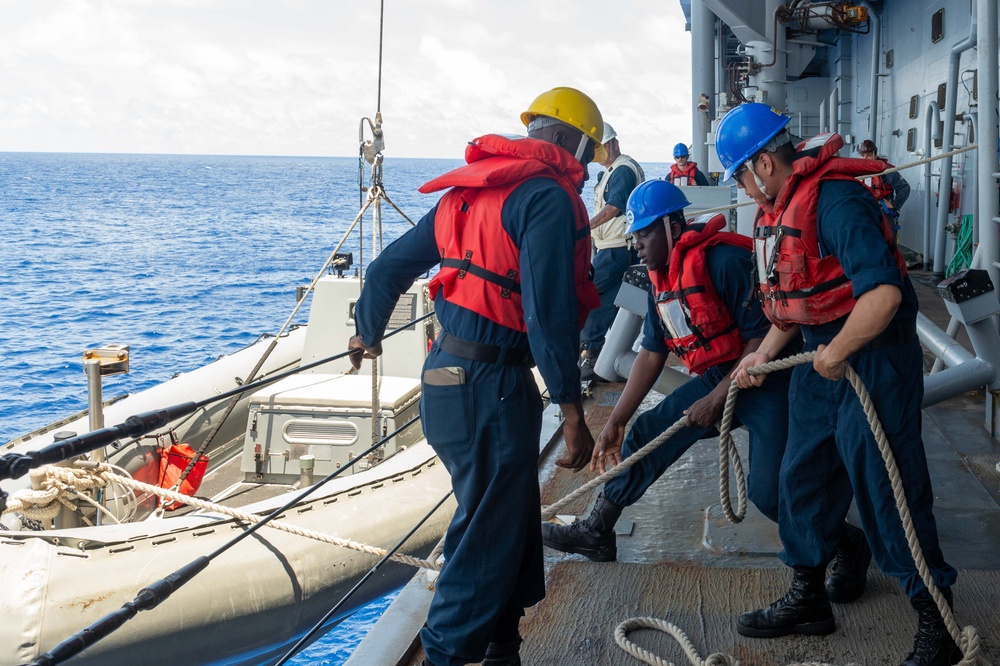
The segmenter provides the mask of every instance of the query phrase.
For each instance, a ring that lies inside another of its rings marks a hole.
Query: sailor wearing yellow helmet
[[[581,325],[599,301],[590,277],[589,215],[580,195],[590,161],[604,159],[602,115],[593,100],[578,90],[561,86],[539,95],[521,116],[529,137],[513,138],[492,134],[474,139],[465,150],[467,164],[422,186],[422,193],[448,189],[436,206],[371,264],[356,309],[357,334],[349,341],[354,366],[381,353],[381,339],[397,299],[420,274],[441,265],[429,288],[442,330],[424,364],[420,410],[426,437],[450,473],[458,506],[446,537],[444,565],[421,637],[428,665],[445,666],[482,662],[491,666],[520,665],[518,624],[526,609],[545,597],[537,466],[543,402],[530,369],[536,361],[553,402],[562,405],[566,451],[556,464],[577,471],[588,465],[595,442],[584,421],[577,353]]]

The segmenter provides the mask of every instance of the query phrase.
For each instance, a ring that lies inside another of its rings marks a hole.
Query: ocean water
[[[87,407],[82,352],[109,342],[130,345],[130,374],[104,378],[104,399],[142,390],[246,346],[262,334],[277,332],[295,306],[295,287],[309,284],[360,209],[357,158],[326,158],[25,153],[0,153],[0,227],[4,231],[0,259],[0,443]],[[415,223],[440,196],[418,194],[417,186],[463,162],[459,160],[385,159],[383,182],[390,197]],[[377,600],[313,644],[294,664],[340,665],[392,597]],[[383,207],[384,238],[387,243],[409,229],[409,224],[388,205]],[[364,246],[367,263],[371,253],[371,217],[366,212]],[[643,164],[651,178],[666,174],[666,164]],[[355,233],[343,247],[359,260],[358,237]],[[295,321],[305,323],[308,311],[304,308]],[[592,195],[588,187],[583,194],[589,208]]]
[[[130,374],[104,378],[104,398],[139,391],[246,346],[261,334],[277,332],[294,308],[296,286],[309,284],[360,209],[356,158],[308,158],[0,153],[0,226],[4,231],[0,269],[0,392],[0,443],[87,407],[83,350],[107,343],[130,344]],[[416,192],[418,185],[462,162],[453,160],[387,160],[383,180],[389,197],[415,222],[438,198]],[[290,663],[332,666],[342,664],[395,594],[374,601],[315,642]],[[389,206],[383,208],[386,242],[405,232],[410,225]],[[366,213],[365,253],[371,255],[371,217]],[[343,246],[359,258],[357,234]],[[305,323],[309,312],[304,308],[295,321]]]

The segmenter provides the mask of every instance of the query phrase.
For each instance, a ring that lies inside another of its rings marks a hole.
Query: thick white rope
[[[846,365],[846,376],[857,394],[886,466],[896,504],[914,561],[923,582],[934,599],[949,634],[963,652],[963,658],[957,666],[971,666],[979,662],[979,639],[977,629],[971,625],[959,629],[952,610],[935,584],[918,540],[895,459],[867,389],[853,368]],[[618,625],[615,631],[615,641],[622,649],[642,662],[656,666],[672,665],[631,642],[627,637],[628,632],[638,628],[650,628],[665,632],[677,639],[694,666],[712,666],[717,665],[736,666],[740,663],[733,657],[719,653],[711,655],[707,660],[702,661],[684,632],[671,623],[653,618],[631,618]],[[768,373],[812,361],[816,352],[808,352],[751,368],[749,372],[755,375]],[[729,435],[732,407],[739,389],[734,381],[731,385],[724,410],[721,440]],[[826,663],[808,662],[788,666],[833,666]]]
[[[979,144],[971,144],[971,145],[934,156],[915,161],[904,165],[889,168],[881,172],[858,177],[855,179],[860,180],[894,173],[917,166],[957,155],[966,152],[977,149]],[[699,216],[712,213],[721,212],[746,206],[757,204],[754,200],[744,202],[696,211]]]
[[[561,509],[608,480],[620,474],[643,459],[666,441],[677,432],[686,426],[687,417],[683,416],[667,430],[649,443],[623,460],[619,464],[594,478],[561,499],[551,505],[543,507],[541,515],[543,521],[549,520],[557,514]]]

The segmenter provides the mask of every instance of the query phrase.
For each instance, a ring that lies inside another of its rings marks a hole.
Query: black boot
[[[601,380],[601,378],[596,374],[595,369],[596,361],[602,349],[586,349],[582,352],[581,359],[579,366],[581,370],[581,381]]]
[[[793,634],[826,635],[835,631],[835,622],[823,581],[825,568],[795,568],[791,586],[784,596],[767,608],[746,612],[740,615],[737,622],[737,631],[740,635],[762,638],[776,637]]]
[[[522,642],[520,638],[514,640],[500,643],[489,642],[482,666],[521,666],[522,663],[519,654],[519,647]]]
[[[544,545],[563,552],[581,554],[591,560],[601,562],[615,561],[617,552],[614,525],[624,509],[606,498],[601,492],[591,513],[587,518],[567,526],[562,526],[549,522],[542,523],[542,539]]]
[[[845,522],[830,573],[825,584],[830,601],[836,603],[849,603],[859,598],[864,592],[867,580],[867,571],[872,558],[872,553],[862,530]]]
[[[911,599],[911,604],[918,614],[918,626],[913,649],[907,656],[902,666],[951,666],[961,661],[963,654],[948,632],[935,601],[929,595],[927,598]],[[942,588],[942,593],[951,608],[952,600],[950,588]]]

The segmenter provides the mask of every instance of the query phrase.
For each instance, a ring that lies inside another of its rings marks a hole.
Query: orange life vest
[[[659,270],[649,272],[651,281],[654,286],[657,309],[667,336],[664,341],[692,373],[701,374],[710,367],[738,358],[745,347],[746,342],[740,333],[734,317],[720,297],[711,280],[705,257],[706,250],[714,245],[726,244],[741,248],[749,254],[752,250],[752,240],[746,236],[720,231],[727,224],[724,215],[715,215],[700,231],[692,229],[685,231],[674,246],[667,272]]]
[[[891,198],[894,193],[893,188],[886,184],[882,176],[875,176],[870,179],[866,179],[866,183],[874,195],[876,199],[880,201],[887,198]],[[883,165],[880,171],[895,167],[880,157],[875,159]]]
[[[196,455],[195,451],[186,443],[173,444],[166,450],[161,452],[160,467],[159,488],[172,489],[189,463]],[[178,492],[188,496],[194,496],[200,486],[206,472],[209,459],[202,454],[193,466],[192,470],[180,485]],[[175,510],[185,505],[181,502],[165,500],[161,500],[161,506],[168,510]]]
[[[784,331],[796,324],[816,325],[836,320],[852,312],[855,302],[851,283],[836,257],[820,255],[817,231],[817,207],[821,183],[830,180],[855,180],[857,176],[883,171],[882,163],[875,160],[834,157],[843,144],[840,134],[829,133],[816,136],[796,146],[798,154],[793,164],[793,173],[785,183],[769,210],[759,208],[754,229],[755,265],[764,311],[769,320]],[[892,250],[901,273],[906,275],[905,263],[894,243],[894,231],[885,216],[881,215],[882,234]]]
[[[428,285],[432,300],[440,290],[446,300],[471,310],[498,324],[523,332],[527,331],[522,304],[519,275],[519,249],[502,226],[501,211],[506,198],[520,185],[530,178],[543,177],[556,181],[568,195],[574,207],[576,236],[574,263],[579,322],[581,330],[589,312],[601,304],[590,274],[591,250],[589,216],[577,189],[583,178],[583,167],[571,154],[554,144],[531,138],[511,139],[497,135],[486,135],[471,142],[466,150],[466,165],[426,183],[418,190],[427,193],[451,187],[438,204],[435,220],[435,235],[442,259],[440,270]]]
[[[679,168],[677,164],[671,165],[669,177],[669,182],[677,186],[697,186],[696,180],[697,164],[691,161],[689,161],[683,170]]]

